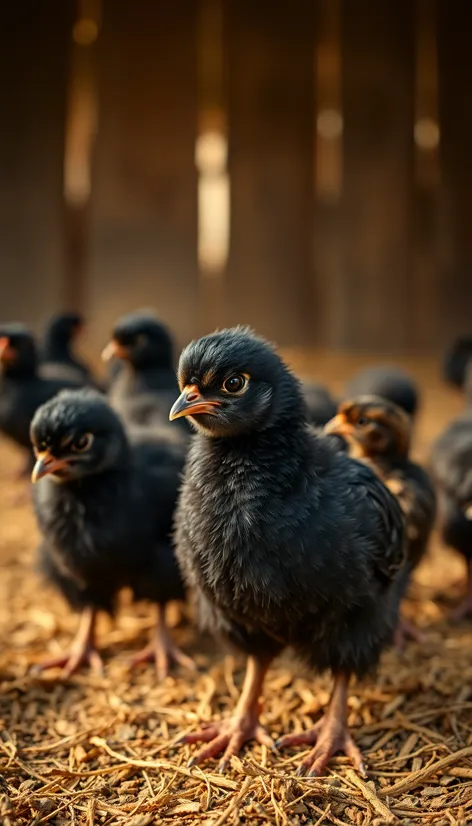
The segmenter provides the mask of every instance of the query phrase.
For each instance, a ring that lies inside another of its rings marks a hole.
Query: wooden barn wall
[[[413,134],[415,115],[415,7],[409,0],[340,0],[342,65],[342,186],[337,204],[329,206],[329,223],[320,223],[314,172],[316,108],[315,48],[319,0],[296,0],[290,8],[267,1],[223,0],[225,87],[231,193],[231,233],[228,265],[218,283],[221,325],[245,321],[284,345],[324,345],[395,352],[440,346],[458,332],[472,330],[472,234],[470,227],[472,184],[472,119],[467,93],[472,81],[472,54],[468,36],[472,23],[470,0],[435,0],[439,75],[440,174],[437,183],[422,190],[418,183]],[[80,295],[91,321],[91,346],[97,351],[117,315],[140,306],[153,306],[184,342],[202,330],[202,286],[197,259],[197,183],[194,154],[198,115],[196,37],[199,0],[153,3],[148,0],[103,0],[100,32],[96,44],[99,117],[92,172],[92,190]],[[64,226],[63,172],[67,90],[73,14],[78,10],[73,0],[43,0],[5,5],[0,36],[0,264],[3,319],[22,319],[38,327],[47,313],[60,308],[70,294]],[[330,236],[323,248],[324,225]],[[440,232],[435,233],[438,206]]]
[[[254,325],[259,331],[283,344],[308,344],[312,339],[313,281],[314,277],[313,246],[314,197],[313,184],[314,134],[314,0],[294,0],[287,14],[287,5],[266,0],[228,0],[226,17],[228,79],[229,168],[231,179],[231,237],[225,300],[225,322],[231,324],[239,322]]]
[[[343,274],[345,280],[341,298],[347,307],[343,337],[337,344],[355,348],[403,349],[409,347],[412,318],[411,296],[412,262],[412,219],[414,152],[413,133],[414,111],[414,4],[409,0],[343,0],[341,12],[343,63],[344,173],[342,213]]]
[[[143,0],[106,0],[103,4],[103,25],[97,45],[99,112],[99,124],[93,171],[89,265],[86,275],[89,313],[92,325],[92,340],[99,346],[116,316],[139,307],[153,307],[171,326],[180,342],[185,342],[198,330],[197,273],[197,201],[194,156],[196,121],[196,0],[174,0],[168,3]]]
[[[472,87],[472,51],[471,42],[472,20],[472,4],[467,0],[438,0],[439,105],[441,128],[441,227],[440,270],[441,276],[439,334],[443,342],[463,331],[472,333],[472,161],[471,157],[472,137],[472,108],[470,102],[470,91]]]
[[[0,246],[1,319],[6,320],[22,319],[39,329],[43,317],[60,307],[63,297],[63,218],[63,165],[68,46],[71,31],[73,3],[68,0],[42,0],[36,3],[2,3],[2,24],[0,30]]]

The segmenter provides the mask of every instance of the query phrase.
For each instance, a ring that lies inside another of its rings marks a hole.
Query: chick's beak
[[[0,337],[0,361],[5,363],[14,360],[15,354],[13,350],[10,345],[10,340],[8,336]]]
[[[129,358],[129,353],[128,348],[118,342],[113,338],[106,346],[103,350],[101,354],[101,359],[104,361],[108,361],[115,357],[116,358],[125,359]]]
[[[33,484],[40,480],[41,478],[54,473],[62,469],[68,465],[68,461],[65,459],[57,459],[47,451],[37,453],[37,460],[31,475],[31,480]]]
[[[326,424],[324,428],[324,432],[328,434],[334,434],[339,435],[344,437],[348,437],[352,432],[352,426],[349,425],[344,415],[339,414],[334,417]]]
[[[215,415],[215,408],[221,406],[220,401],[204,399],[201,394],[199,388],[195,385],[187,385],[184,389],[181,394],[172,407],[169,416],[170,421],[186,416],[190,416],[205,413],[209,415]]]

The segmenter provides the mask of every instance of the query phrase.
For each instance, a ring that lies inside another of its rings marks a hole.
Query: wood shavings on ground
[[[5,826],[144,826],[162,824],[217,826],[240,824],[288,826],[380,826],[391,823],[442,826],[472,823],[472,623],[452,624],[448,618],[451,604],[459,595],[463,568],[460,558],[442,548],[436,538],[412,588],[405,612],[423,628],[427,638],[425,645],[410,644],[401,655],[392,650],[384,656],[377,678],[351,686],[350,723],[368,764],[368,781],[358,777],[345,757],[333,759],[327,778],[298,778],[296,768],[303,750],[278,754],[255,744],[248,745],[226,774],[219,775],[216,761],[204,767],[186,768],[193,749],[177,746],[178,736],[212,717],[228,714],[234,707],[243,675],[244,661],[220,651],[212,641],[198,636],[188,619],[176,618],[176,641],[197,659],[197,674],[177,672],[160,686],[151,667],[130,674],[127,659],[147,640],[153,615],[145,606],[131,607],[126,597],[116,624],[104,618],[98,629],[106,665],[105,678],[97,678],[84,670],[67,682],[53,674],[39,678],[30,676],[30,665],[68,645],[76,623],[62,602],[39,582],[32,567],[37,534],[28,505],[15,503],[21,486],[8,478],[18,464],[18,453],[1,444],[0,517],[0,823]],[[262,721],[274,737],[310,725],[327,702],[330,685],[328,677],[314,678],[286,657],[277,661],[267,678]],[[439,428],[458,411],[457,401],[432,380],[428,382],[428,404],[418,427],[418,449],[423,453]],[[426,412],[434,408],[434,421]]]

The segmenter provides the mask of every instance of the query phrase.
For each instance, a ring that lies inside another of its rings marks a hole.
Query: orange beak
[[[9,363],[14,361],[16,357],[16,353],[14,349],[10,346],[10,340],[8,336],[0,337],[0,361],[4,363]]]
[[[170,412],[169,417],[170,421],[186,416],[191,416],[201,414],[216,415],[215,408],[220,407],[221,403],[217,401],[205,399],[202,396],[199,389],[196,385],[187,385],[183,390],[181,394],[174,404]]]
[[[328,434],[335,434],[348,438],[353,432],[353,427],[347,421],[345,417],[341,414],[338,414],[330,420],[324,427],[324,432]]]
[[[57,459],[51,455],[47,450],[43,452],[38,452],[36,455],[37,460],[32,473],[31,478],[32,483],[35,483],[45,476],[53,474],[67,466],[69,462],[65,459]]]
[[[128,348],[121,344],[117,341],[115,339],[111,339],[110,341],[103,350],[101,354],[101,359],[104,361],[108,361],[114,358],[124,359],[125,360],[129,358],[129,352]]]

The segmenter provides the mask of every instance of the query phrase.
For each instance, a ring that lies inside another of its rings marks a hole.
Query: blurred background
[[[472,300],[472,162],[472,108],[469,101],[472,84],[472,3],[468,0],[159,0],[16,0],[2,5],[0,37],[0,262],[3,320],[24,320],[39,332],[47,316],[60,308],[78,308],[89,321],[87,347],[96,356],[117,315],[137,307],[153,307],[174,331],[180,344],[215,327],[246,321],[287,348],[433,355],[459,333],[469,331]]]

